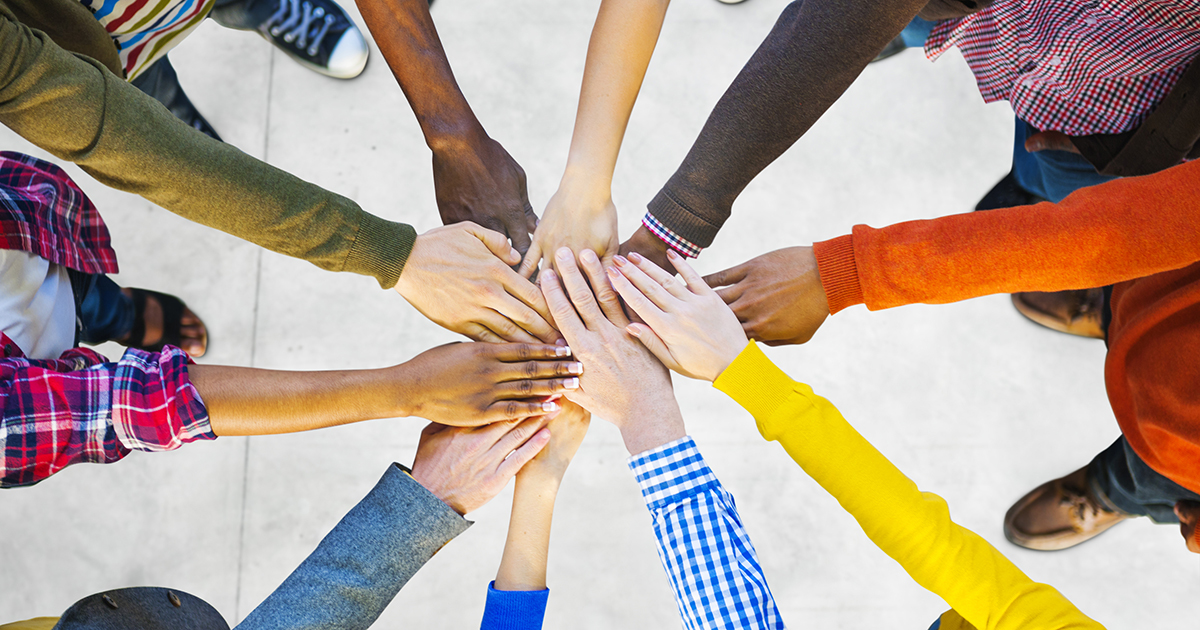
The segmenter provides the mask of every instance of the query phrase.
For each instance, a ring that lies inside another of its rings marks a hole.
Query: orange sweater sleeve
[[[990,294],[1026,291],[1052,291],[1102,286],[1183,267],[1200,259],[1200,161],[1193,161],[1148,176],[1120,179],[1076,191],[1061,202],[956,215],[936,219],[905,222],[878,229],[863,225],[854,226],[853,233],[813,245],[832,314],[860,302],[873,311],[913,303],[947,303]]]

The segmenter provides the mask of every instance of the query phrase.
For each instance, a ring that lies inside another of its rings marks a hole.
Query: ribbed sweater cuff
[[[550,589],[534,591],[506,591],[496,590],[494,581],[489,584],[481,630],[535,630],[542,627]]]
[[[710,246],[721,226],[712,224],[700,217],[681,203],[665,186],[647,205],[650,215],[669,231],[680,238],[700,249],[706,248]]]
[[[751,341],[738,356],[713,383],[714,387],[725,393],[749,412],[760,424],[772,417],[775,411],[787,402],[793,393],[795,382],[766,356],[755,342]]]
[[[397,282],[415,243],[416,230],[410,225],[388,221],[364,212],[359,227],[354,245],[347,256],[343,271],[375,277],[383,289],[392,289]]]
[[[825,291],[830,313],[835,314],[844,309],[864,302],[863,292],[859,278],[854,252],[852,235],[847,234],[827,241],[814,243],[813,247],[822,284]]]

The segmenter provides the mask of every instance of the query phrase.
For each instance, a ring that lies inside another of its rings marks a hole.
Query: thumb
[[[506,237],[501,233],[487,229],[470,222],[463,222],[464,229],[477,238],[496,256],[510,266],[515,265],[521,262],[521,254],[514,248],[510,246]]]
[[[524,278],[530,279],[532,275],[537,269],[542,257],[540,242],[535,239],[527,250],[518,270],[518,274]]]
[[[707,275],[702,278],[705,283],[711,288],[715,289],[719,287],[735,284],[745,278],[746,274],[745,264],[743,264]]]
[[[625,327],[626,332],[638,339],[647,349],[667,367],[672,370],[683,373],[682,367],[675,359],[665,343],[649,326],[641,323],[631,323]]]

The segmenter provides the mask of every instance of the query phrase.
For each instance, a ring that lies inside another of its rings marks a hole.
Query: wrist
[[[537,497],[541,500],[547,500],[552,504],[555,499],[563,477],[565,473],[565,468],[561,470],[551,470],[547,467],[537,466],[531,468],[528,463],[516,476],[514,491],[532,497]]]
[[[420,407],[420,403],[416,391],[408,385],[412,382],[411,368],[407,362],[385,369],[385,380],[388,384],[391,393],[390,402],[390,408],[386,417],[405,418],[413,416]]]
[[[479,147],[490,139],[485,130],[473,114],[468,114],[454,118],[439,118],[435,120],[423,121],[421,125],[427,145],[436,156],[450,158],[464,154],[477,152]]]
[[[686,427],[676,404],[667,409],[659,410],[648,409],[638,413],[621,426],[622,438],[630,455],[636,455],[653,449],[686,436]]]
[[[569,160],[558,188],[559,193],[568,195],[573,199],[583,199],[594,203],[583,203],[584,208],[597,211],[605,207],[611,200],[612,172],[596,167]]]

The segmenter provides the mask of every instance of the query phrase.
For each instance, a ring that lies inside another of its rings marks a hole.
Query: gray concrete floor
[[[1022,320],[1002,295],[946,306],[915,306],[873,313],[857,306],[829,320],[811,344],[768,351],[789,373],[824,395],[922,488],[945,496],[957,520],[990,540],[1034,578],[1055,585],[1086,612],[1111,628],[1194,627],[1200,608],[1200,558],[1186,552],[1176,528],[1135,520],[1077,549],[1056,553],[1027,552],[1004,542],[1000,525],[1007,506],[1035,485],[1078,468],[1119,435],[1102,383],[1103,343],[1051,333]],[[33,488],[3,492],[0,505],[0,622],[58,613],[85,594],[128,585],[167,585],[203,596],[235,623],[277,586],[393,461],[411,462],[421,421],[385,420],[294,436],[222,439],[163,454],[135,454],[112,466],[74,466]],[[1006,104],[983,105],[962,57],[955,52],[933,65],[912,50],[869,69],[816,127],[744,191],[732,220],[697,266],[708,273],[776,248],[843,235],[857,222],[876,226],[967,211],[1009,168],[1012,117]],[[330,274],[188,222],[132,196],[107,189],[70,167],[106,217],[122,262],[119,283],[176,292],[205,318],[213,338],[207,363],[305,370],[391,365],[453,338],[369,278]],[[438,225],[428,153],[410,110],[377,50],[362,78],[342,83],[305,70],[252,34],[225,30],[210,22],[171,55],[187,90],[227,141],[286,170],[356,199],[371,212],[427,229]],[[690,431],[738,503],[787,622],[794,628],[925,628],[946,608],[868,541],[850,518],[774,445],[762,442],[749,415],[711,387],[675,378]],[[461,86],[486,127],[526,169],[531,200],[539,210],[555,189],[568,147],[588,37],[598,2],[438,0],[433,13]],[[559,499],[551,554],[548,628],[676,628],[680,621],[655,553],[653,535],[615,428],[598,420],[569,473]],[[628,132],[613,187],[623,236],[632,232],[648,201],[679,163],[718,97],[771,27],[784,2],[755,0],[731,8],[710,0],[693,0],[672,6]],[[474,628],[502,550],[512,489],[470,517],[478,523],[434,558],[399,595],[377,627]],[[4,128],[3,147],[45,156]]]

